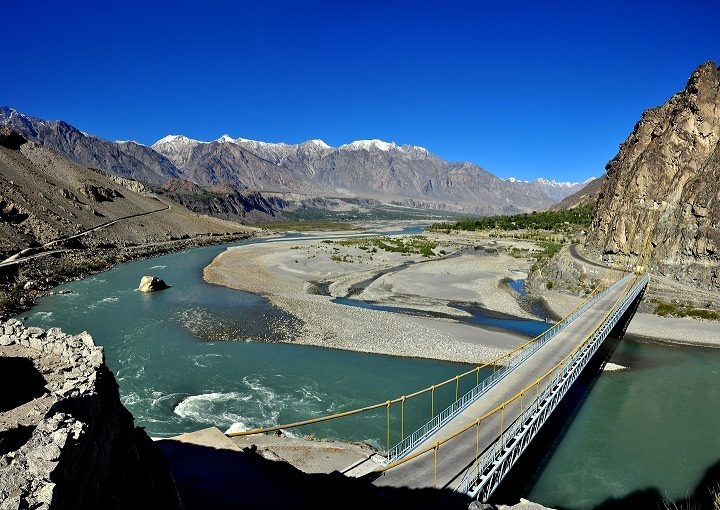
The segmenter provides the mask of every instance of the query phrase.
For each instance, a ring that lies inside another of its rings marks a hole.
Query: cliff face
[[[39,508],[49,510],[82,509],[182,509],[181,503],[167,461],[143,430],[134,426],[132,415],[121,404],[115,379],[104,363],[102,348],[95,346],[88,333],[73,336],[62,333],[59,329],[26,328],[17,319],[0,324],[0,381],[4,390],[0,395],[0,509]]]
[[[586,242],[586,249],[607,261],[620,264],[635,263],[639,255],[648,250],[650,270],[705,289],[719,289],[720,283],[720,166],[720,69],[711,61],[700,66],[691,76],[684,90],[676,94],[663,105],[646,111],[616,155],[606,166],[607,171],[597,204],[597,214]]]

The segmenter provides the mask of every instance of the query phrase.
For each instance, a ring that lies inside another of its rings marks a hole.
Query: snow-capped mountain
[[[535,187],[554,201],[558,202],[578,191],[596,178],[591,178],[583,182],[565,182],[540,178],[531,181],[525,180],[520,180],[513,177],[509,177],[504,181],[511,183],[523,184]]]
[[[284,196],[368,198],[399,205],[482,214],[510,213],[546,209],[581,185],[543,179],[527,182],[511,179],[503,180],[472,163],[454,163],[443,160],[423,147],[402,145],[377,139],[358,140],[334,147],[317,138],[296,144],[266,142],[223,135],[213,141],[199,141],[180,134],[165,136],[149,147],[129,141],[113,142],[89,136],[61,121],[47,121],[27,116],[8,108],[0,108],[0,125],[9,125],[28,138],[86,165],[149,183],[163,183],[171,179],[185,179],[202,186],[228,184],[240,190],[252,190]]]
[[[156,142],[150,147],[155,151],[164,155],[177,166],[181,166],[187,163],[192,153],[192,150],[198,145],[208,143],[192,139],[182,135],[167,135]]]
[[[476,165],[468,163],[451,163],[443,160],[422,147],[398,144],[377,139],[359,140],[333,147],[320,140],[310,140],[299,144],[271,143],[225,135],[212,142],[192,141],[175,135],[156,142],[152,147],[178,165],[178,169],[195,182],[215,185],[225,178],[234,184],[267,191],[285,192],[294,191],[313,196],[356,196],[415,206],[481,213],[512,212],[546,208],[554,202],[541,188],[555,189],[550,185],[503,181]],[[247,166],[246,161],[253,156],[266,163],[278,166],[279,171],[265,173],[261,179],[256,172],[233,181],[232,178],[257,167],[257,163]],[[245,170],[224,175],[228,167]],[[274,175],[282,178],[270,179]]]

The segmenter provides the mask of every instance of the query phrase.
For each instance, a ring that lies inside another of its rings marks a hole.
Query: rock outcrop
[[[27,140],[21,135],[8,127],[0,127],[0,146],[13,150],[18,150]]]
[[[663,105],[646,111],[616,155],[606,166],[607,171],[597,204],[597,214],[586,242],[587,250],[609,262],[622,265],[635,263],[639,256],[648,253],[650,258],[645,262],[651,271],[703,289],[720,289],[720,69],[711,61],[700,66],[691,76],[684,90],[676,94]]]
[[[143,430],[134,426],[133,418],[120,402],[117,383],[104,362],[103,352],[87,333],[71,336],[54,327],[48,330],[25,326],[19,321],[12,319],[0,325],[0,357],[3,367],[0,377],[3,387],[0,396],[0,510],[33,508],[49,510],[82,509],[181,509],[182,505],[168,463]]]
[[[142,292],[153,292],[169,288],[165,281],[158,277],[146,275],[142,277],[139,285],[138,290]]]
[[[279,216],[281,209],[287,207],[287,202],[276,203],[256,191],[241,191],[228,184],[203,188],[190,181],[176,179],[165,182],[161,187],[154,187],[155,192],[200,214],[241,222],[252,221],[262,222]]]

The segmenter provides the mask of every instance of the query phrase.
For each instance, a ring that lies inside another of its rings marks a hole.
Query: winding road
[[[9,257],[0,263],[0,267],[8,266],[18,264],[31,259],[56,253],[74,251],[70,248],[58,249],[36,253],[30,255],[22,256],[26,252],[36,250],[43,250],[55,244],[81,237],[108,227],[119,222],[134,218],[162,212],[169,210],[172,206],[168,205],[160,209],[133,214],[112,220],[72,235],[60,238],[49,242],[37,247],[31,248],[27,248]]]

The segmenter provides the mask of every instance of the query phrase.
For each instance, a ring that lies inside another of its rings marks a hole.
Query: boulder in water
[[[138,290],[144,292],[153,292],[170,288],[161,278],[154,276],[146,276],[142,276]]]

